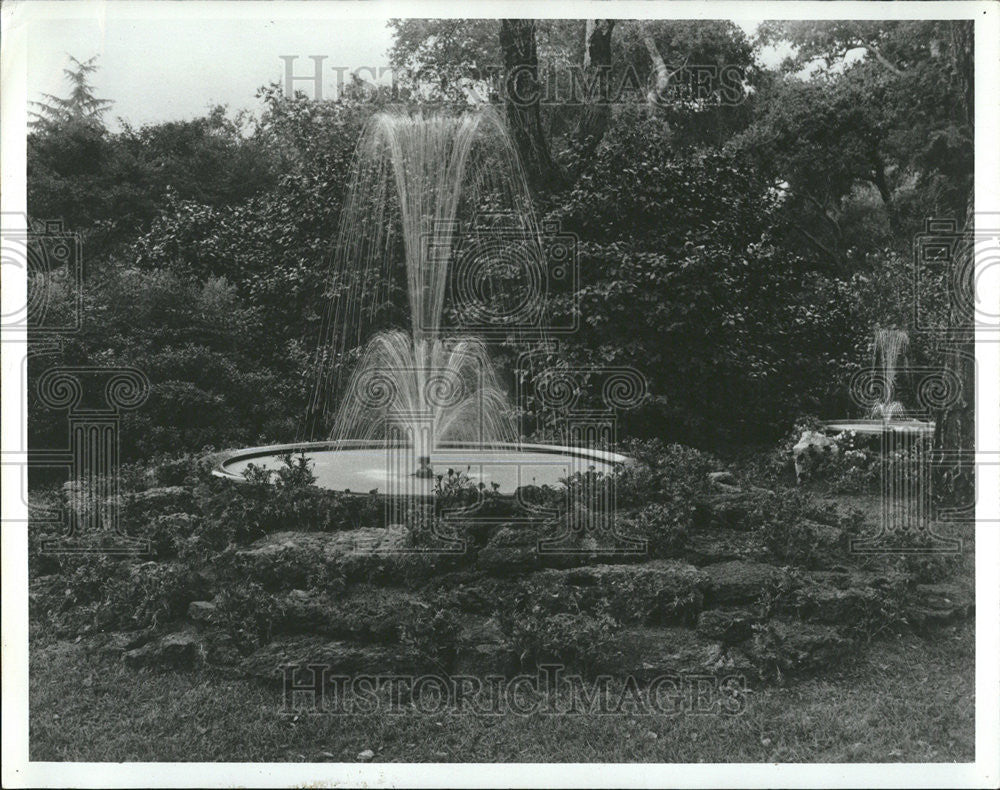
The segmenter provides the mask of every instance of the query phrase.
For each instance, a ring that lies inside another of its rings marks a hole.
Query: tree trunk
[[[667,99],[671,74],[663,58],[659,52],[652,35],[643,28],[642,39],[652,62],[655,79],[654,85],[647,95],[647,102],[651,105],[655,105]]]
[[[891,233],[895,236],[900,231],[898,214],[892,196],[892,192],[886,175],[884,162],[876,144],[872,143],[871,152],[873,175],[873,180],[885,207]]]
[[[539,108],[540,92],[537,70],[537,52],[534,20],[502,19],[500,27],[499,38],[505,68],[504,93],[507,119],[513,139],[518,150],[529,181],[535,189],[562,180],[558,168],[552,159],[542,127]]]
[[[579,123],[576,130],[576,136],[581,144],[583,155],[589,155],[596,149],[608,128],[611,116],[609,91],[612,50],[611,41],[615,20],[607,19],[587,20],[583,67],[583,85],[585,106]]]

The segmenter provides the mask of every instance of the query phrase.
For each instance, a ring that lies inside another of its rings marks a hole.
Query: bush
[[[653,558],[669,558],[678,556],[686,544],[689,533],[694,521],[696,506],[693,502],[672,501],[665,503],[652,503],[632,514],[620,516],[617,522],[623,526],[622,531],[627,537],[646,540],[649,556]]]
[[[207,582],[184,564],[175,564],[148,562],[130,568],[128,573],[114,577],[108,582],[105,595],[97,617],[102,625],[125,628],[138,628],[157,627],[185,615],[189,604],[203,597],[207,590]]]
[[[807,516],[811,500],[810,496],[800,491],[785,491],[779,496],[767,491],[751,496],[743,520],[743,526],[751,531],[769,553],[782,563],[813,568],[818,565],[829,547]]]
[[[149,540],[152,556],[160,560],[173,558],[181,554],[188,558],[195,558],[197,554],[190,554],[188,549],[193,540],[202,530],[202,522],[199,516],[186,513],[155,514],[140,528],[134,531],[135,537]]]
[[[244,582],[224,586],[216,599],[216,621],[232,638],[236,647],[242,652],[246,653],[271,641],[272,633],[275,624],[281,617],[281,604],[257,582]]]
[[[425,605],[412,604],[410,610],[410,615],[401,627],[400,642],[415,655],[446,671],[450,668],[457,654],[458,635],[461,629],[461,621],[457,612],[451,609],[433,609]]]
[[[614,655],[617,647],[616,635],[620,625],[608,614],[560,613],[550,615],[532,612],[511,618],[502,624],[509,633],[513,647],[520,657],[523,666],[530,667],[545,663],[559,663],[569,667],[575,667],[586,672],[607,664]]]
[[[710,489],[708,473],[722,469],[722,463],[712,455],[691,447],[679,444],[666,444],[658,439],[642,441],[634,440],[625,444],[622,451],[639,463],[625,465],[616,471],[617,489],[617,500],[620,507],[643,506],[651,502],[673,502],[685,499],[690,501],[706,495]]]
[[[198,490],[197,498],[205,518],[204,527],[199,537],[207,548],[218,552],[231,544],[240,545],[250,543],[273,532],[292,530],[329,532],[367,527],[381,526],[384,519],[384,504],[376,495],[364,496],[321,489],[312,485],[314,478],[304,454],[294,458],[287,454],[278,470],[270,470],[250,464],[247,473],[247,482],[235,485],[227,481],[212,481]]]

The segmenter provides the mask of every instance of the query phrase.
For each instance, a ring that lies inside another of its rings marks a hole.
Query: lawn
[[[135,670],[83,650],[81,643],[35,640],[30,661],[30,756],[33,761],[185,761],[352,762],[366,749],[374,751],[374,761],[423,762],[508,761],[545,762],[968,762],[974,760],[974,624],[970,621],[937,631],[931,639],[910,635],[880,640],[824,677],[800,679],[783,686],[752,687],[741,715],[479,716],[471,713],[347,715],[295,715],[283,712],[281,691],[252,681],[223,679],[206,670],[182,673]]]

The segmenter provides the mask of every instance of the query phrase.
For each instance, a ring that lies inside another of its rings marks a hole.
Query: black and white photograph
[[[8,0],[1,12],[3,785],[11,787],[994,787],[1000,785],[1000,583],[1000,6],[995,2],[401,2]]]

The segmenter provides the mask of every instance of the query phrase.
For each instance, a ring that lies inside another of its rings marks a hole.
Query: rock
[[[839,447],[834,439],[820,432],[805,430],[792,450],[797,482],[800,483],[810,476],[817,462],[823,458],[839,454]]]
[[[383,582],[408,585],[424,584],[432,574],[445,571],[468,559],[465,555],[415,550],[409,543],[407,530],[402,527],[366,528],[336,532],[283,532],[273,533],[236,552],[235,560],[244,566],[248,576],[272,589],[314,586],[317,575],[343,582]]]
[[[152,488],[142,491],[130,493],[124,496],[125,517],[129,520],[134,519],[144,519],[152,515],[196,512],[192,490],[185,486],[168,486]]]
[[[466,577],[449,584],[453,577],[447,576],[432,581],[429,589],[438,590],[441,603],[464,612],[489,616],[498,609],[498,604],[514,597],[517,593],[519,578],[495,578],[478,575],[474,577]]]
[[[705,577],[698,569],[687,563],[675,560],[655,560],[633,565],[617,565],[605,564],[568,569],[548,570],[534,574],[524,583],[524,592],[545,611],[570,613],[606,611],[622,624],[663,623],[693,621],[702,606]]]
[[[860,574],[835,574],[819,572],[806,575],[800,588],[790,592],[786,600],[779,602],[778,610],[813,622],[848,625],[856,624],[869,617],[877,616],[885,597],[882,591],[868,584],[870,577]]]
[[[697,506],[695,521],[696,526],[709,528],[747,531],[754,526],[748,514],[773,500],[776,495],[774,492],[761,489],[746,491],[733,487],[723,487],[716,485],[715,492],[702,499]]]
[[[617,635],[618,650],[610,657],[598,663],[595,671],[620,677],[633,676],[639,683],[648,682],[656,677],[668,675],[700,674],[714,669],[719,663],[721,652],[718,643],[707,639],[686,627],[638,627],[624,630]]]
[[[808,521],[807,524],[815,536],[819,548],[824,551],[834,553],[842,551],[846,551],[849,547],[849,541],[847,533],[842,529],[838,527],[814,521]]]
[[[688,535],[684,549],[684,558],[695,565],[701,566],[739,559],[748,559],[758,557],[763,557],[763,553],[750,535],[746,532],[729,529],[694,531]]]
[[[374,759],[374,753],[371,749],[367,749],[362,751],[357,754],[357,760],[361,762],[368,762]]]
[[[777,611],[817,623],[844,625],[856,625],[865,621],[888,623],[895,606],[890,603],[905,598],[909,583],[905,574],[886,574],[845,568],[840,570],[813,571],[802,574],[800,583],[774,603]]]
[[[109,489],[86,480],[69,480],[62,485],[61,490],[62,501],[68,510],[81,517],[91,508],[103,509],[113,507],[121,507],[122,497],[118,496],[116,501],[115,497],[101,495]]]
[[[294,636],[276,640],[256,650],[239,663],[240,674],[271,682],[282,682],[286,667],[305,667],[310,664],[321,665],[332,675],[343,675],[399,673],[418,673],[429,668],[425,663],[402,647],[373,644],[361,644],[337,640],[331,641],[321,636]]]
[[[541,564],[538,549],[539,534],[537,529],[502,526],[489,540],[486,546],[479,550],[476,565],[482,569],[492,573],[509,572],[521,572],[538,568]]]
[[[192,601],[188,607],[188,616],[190,620],[199,623],[204,623],[211,622],[215,616],[217,611],[217,605],[209,601]]]
[[[715,488],[725,493],[734,494],[738,494],[742,493],[742,489],[738,486],[721,483],[714,483]]]
[[[696,631],[707,639],[718,641],[725,645],[737,644],[750,638],[753,633],[753,626],[757,619],[753,612],[743,609],[721,609],[701,611],[699,617]]]
[[[776,567],[763,563],[740,560],[732,561],[704,566],[701,570],[707,576],[706,589],[706,604],[712,606],[722,606],[755,602],[763,594],[788,578],[788,574]]]
[[[332,594],[326,591],[297,589],[276,597],[278,616],[274,625],[277,632],[292,633],[303,632],[333,637],[388,642],[398,640],[402,626],[408,623],[416,606],[430,606],[419,597],[403,589],[362,584],[353,586],[344,593]]]
[[[486,618],[474,616],[465,616],[458,635],[455,674],[484,677],[490,675],[508,676],[518,671],[518,662],[516,653],[504,634],[495,618]]]
[[[708,479],[711,484],[721,484],[729,486],[737,486],[736,481],[731,472],[725,471],[716,471],[708,474]]]
[[[830,668],[847,656],[854,641],[842,635],[834,626],[799,622],[790,622],[773,619],[761,625],[755,632],[753,638],[742,647],[763,676],[769,676],[803,672]]]
[[[975,599],[973,589],[960,584],[944,582],[933,584],[917,584],[913,591],[911,600],[906,607],[906,617],[915,628],[922,628],[943,624],[953,620],[970,616],[975,610]]]
[[[197,635],[189,632],[179,632],[166,635],[149,643],[142,647],[124,652],[123,659],[125,664],[133,668],[146,667],[153,667],[179,669],[190,669],[197,665],[203,657],[204,651],[202,643]]]
[[[242,655],[231,635],[223,629],[215,627],[204,628],[201,634],[203,638],[205,662],[216,667],[228,667],[236,665],[241,661]]]
[[[148,632],[101,632],[86,640],[85,649],[89,652],[103,658],[120,659],[125,652],[142,646],[150,641],[151,637]]]

